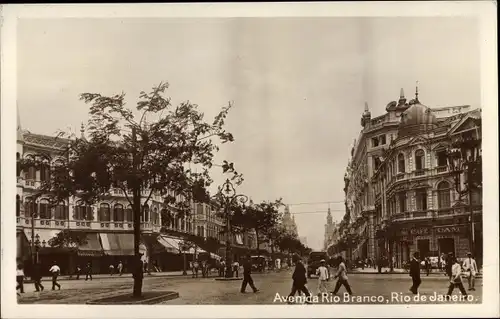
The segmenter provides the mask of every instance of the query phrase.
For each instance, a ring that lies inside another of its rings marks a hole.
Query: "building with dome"
[[[457,191],[456,175],[449,166],[448,153],[454,140],[466,136],[478,142],[477,151],[480,155],[481,128],[480,123],[481,109],[471,110],[470,105],[438,108],[430,108],[420,102],[417,87],[414,98],[408,102],[401,88],[399,100],[387,104],[385,114],[372,118],[367,103],[361,118],[362,130],[351,151],[351,155],[345,176],[345,198],[348,226],[342,229],[340,237],[349,239],[347,244],[336,250],[349,250],[347,255],[351,260],[370,258],[374,260],[385,258],[395,261],[395,267],[401,267],[405,261],[409,261],[413,252],[418,251],[424,256],[432,257],[451,252],[463,258],[470,249],[470,236],[475,236],[474,253],[480,261],[482,254],[481,218],[482,214],[481,194],[477,190],[465,195]]]

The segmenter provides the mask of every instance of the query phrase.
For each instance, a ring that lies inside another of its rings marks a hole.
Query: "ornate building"
[[[134,252],[133,239],[133,226],[132,209],[121,189],[112,189],[107,197],[92,206],[85,206],[76,198],[70,198],[56,205],[51,204],[46,196],[38,192],[40,184],[49,178],[51,164],[55,165],[62,160],[61,155],[70,141],[61,138],[31,133],[22,129],[18,112],[17,125],[17,160],[31,156],[44,156],[46,160],[44,165],[21,170],[19,164],[17,170],[16,218],[17,222],[17,257],[29,266],[35,257],[42,263],[50,263],[57,260],[64,274],[73,271],[77,264],[81,266],[91,261],[95,272],[106,271],[110,263],[117,263],[120,259],[126,266]],[[178,219],[175,212],[171,207],[166,207],[162,198],[157,194],[153,194],[149,203],[143,206],[141,221],[142,238],[141,250],[144,259],[166,270],[182,269],[183,265],[183,253],[193,256],[204,251],[203,247],[192,247],[182,252],[180,247],[189,234],[206,238],[211,237],[218,239],[221,244],[225,244],[224,222],[213,208],[206,204],[193,203],[191,215]],[[77,247],[59,248],[51,247],[48,242],[63,230],[86,235],[86,243]],[[235,247],[235,255],[240,250],[255,248],[254,233],[233,235],[231,241]],[[173,217],[167,220],[161,212],[165,209],[170,210]],[[144,202],[148,194],[144,194]]]
[[[290,213],[290,211],[288,204],[285,208],[285,211],[282,219],[282,223],[284,227],[286,232],[292,235],[298,236],[298,234],[297,227],[294,216]]]
[[[432,109],[420,103],[417,90],[414,98],[408,103],[401,88],[400,100],[391,102],[386,107],[386,114],[372,119],[367,104],[361,120],[362,130],[352,150],[346,174],[346,205],[350,214],[350,220],[348,233],[355,234],[358,239],[352,249],[352,258],[364,258],[395,257],[398,266],[410,259],[411,254],[418,250],[424,256],[437,256],[443,253],[452,252],[463,257],[470,248],[469,243],[472,228],[470,224],[469,213],[473,211],[476,239],[475,252],[478,257],[482,255],[481,220],[481,194],[476,191],[469,196],[459,198],[455,185],[454,173],[450,171],[447,152],[455,138],[467,134],[480,142],[481,138],[481,128],[474,119],[480,119],[480,110],[470,110],[470,106],[456,106],[436,109]]]

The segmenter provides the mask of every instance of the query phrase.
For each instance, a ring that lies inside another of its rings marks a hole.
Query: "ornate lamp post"
[[[187,260],[186,251],[188,251],[190,247],[189,246],[186,242],[179,242],[179,249],[183,254],[183,271],[182,275],[187,275]]]
[[[41,246],[40,238],[39,234],[35,234],[37,235],[32,235],[33,240],[31,240],[32,251],[33,257],[32,255],[33,260],[33,264],[37,264],[39,259],[39,250]],[[42,242],[45,243],[45,240]]]
[[[481,170],[480,140],[471,136],[461,137],[453,144],[451,149],[448,150],[448,168],[454,179],[455,188],[458,194],[460,199],[467,195],[468,201],[470,228],[469,243],[471,252],[475,255],[475,236],[474,221],[472,201],[472,191],[481,188],[481,179],[482,181]]]
[[[240,194],[236,194],[236,191],[233,185],[228,178],[220,188],[219,186],[219,190],[215,197],[222,206],[224,211],[226,240],[226,251],[225,255],[226,263],[226,267],[225,278],[233,278],[231,251],[231,209],[235,204],[240,203],[245,204],[248,200],[248,196]]]

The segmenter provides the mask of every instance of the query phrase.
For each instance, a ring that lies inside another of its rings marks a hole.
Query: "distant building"
[[[327,251],[328,247],[332,244],[333,237],[333,233],[336,225],[332,217],[330,208],[328,208],[327,219],[326,217],[327,221],[324,226],[325,228],[324,233],[324,237],[323,250]]]
[[[290,213],[290,211],[288,204],[285,208],[285,210],[282,221],[282,224],[286,232],[292,235],[297,236],[298,236],[298,234],[297,227],[294,216]]]

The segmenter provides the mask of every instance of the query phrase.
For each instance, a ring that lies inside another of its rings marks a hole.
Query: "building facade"
[[[413,252],[418,251],[424,256],[436,256],[451,252],[462,257],[471,249],[469,242],[473,232],[476,234],[474,252],[479,259],[482,254],[481,217],[482,212],[481,195],[477,190],[468,195],[459,195],[456,185],[455,173],[450,170],[447,155],[455,138],[468,134],[480,144],[481,136],[481,128],[477,121],[481,116],[480,110],[470,110],[470,106],[455,106],[436,109],[432,109],[420,103],[417,90],[414,98],[408,104],[402,89],[400,99],[388,104],[384,115],[372,119],[367,104],[361,120],[362,130],[352,150],[346,174],[346,205],[349,211],[350,220],[348,233],[355,234],[358,239],[352,249],[352,259],[361,258],[370,258],[374,260],[384,257],[396,261],[396,266],[402,266],[405,261],[409,261]],[[475,224],[472,232],[471,216]]]
[[[328,208],[325,227],[323,250],[327,252],[328,247],[333,244],[333,239],[334,231],[336,227],[336,223],[334,222],[332,217],[330,208]]]
[[[57,260],[64,273],[72,273],[78,264],[81,268],[90,261],[95,272],[105,272],[110,264],[115,264],[121,261],[127,266],[134,254],[133,237],[133,219],[131,206],[122,190],[118,189],[110,190],[109,195],[93,205],[84,205],[77,197],[72,197],[56,205],[50,202],[48,198],[39,192],[40,184],[49,178],[51,165],[57,165],[70,140],[32,133],[23,130],[18,115],[17,142],[17,150],[16,157],[18,161],[17,176],[16,212],[17,232],[17,258],[29,266],[35,258],[45,266]],[[164,270],[182,269],[184,262],[183,254],[190,254],[189,260],[199,253],[207,252],[201,247],[190,247],[187,251],[184,243],[189,234],[205,238],[216,238],[222,247],[226,241],[224,232],[225,222],[213,207],[204,203],[191,203],[191,213],[186,216],[178,216],[173,208],[165,206],[163,198],[158,194],[153,194],[147,205],[142,205],[141,228],[142,235],[140,248],[144,261],[151,265]],[[49,246],[49,241],[58,235],[63,230],[76,234],[84,234],[84,244],[77,247],[57,248]],[[245,250],[252,249],[255,241],[251,234],[232,234],[230,241],[235,247],[235,256]],[[39,167],[32,167],[21,170],[19,160],[31,156],[42,156],[47,160]],[[219,249],[220,256],[224,258],[223,249]],[[149,194],[144,193],[143,204]],[[169,214],[163,214],[165,210],[169,210]]]
[[[297,227],[294,216],[290,213],[290,210],[288,204],[285,208],[284,214],[282,218],[282,224],[286,232],[294,236],[298,236],[298,232]]]

